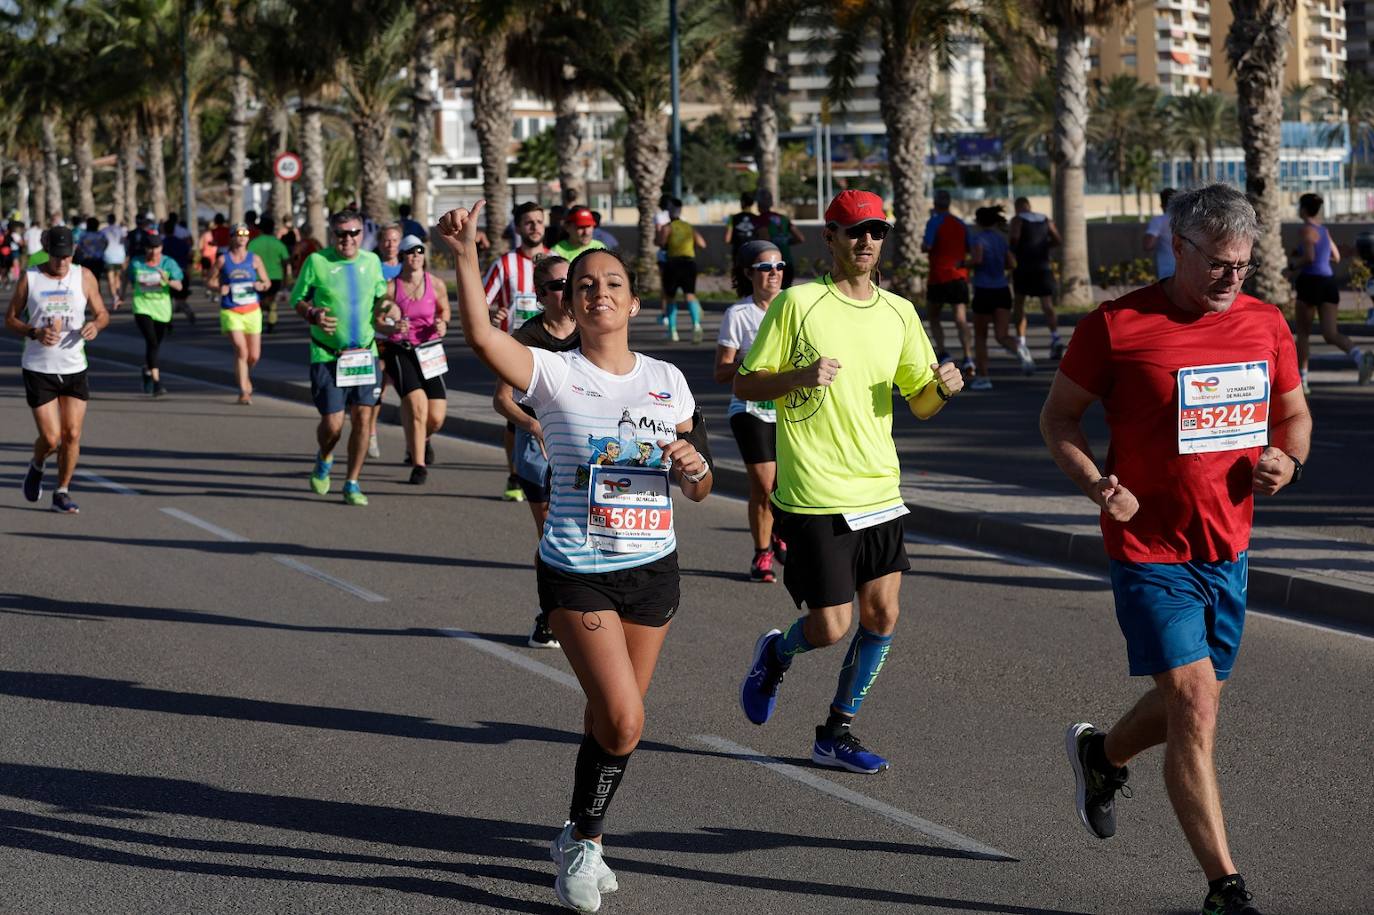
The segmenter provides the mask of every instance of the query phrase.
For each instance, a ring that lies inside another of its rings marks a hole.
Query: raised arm
[[[520,390],[528,390],[532,379],[534,360],[530,350],[507,334],[491,326],[477,253],[477,221],[486,203],[480,199],[471,211],[461,207],[451,210],[440,219],[436,232],[453,251],[456,267],[458,315],[467,341],[479,358],[503,381]]]

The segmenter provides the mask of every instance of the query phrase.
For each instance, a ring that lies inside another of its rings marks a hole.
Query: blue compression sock
[[[892,636],[877,635],[860,626],[846,654],[840,674],[832,709],[849,716],[855,715],[883,666],[891,647]]]
[[[687,303],[693,327],[700,327],[702,318],[702,309],[698,300],[694,298],[688,298]]]
[[[667,326],[670,333],[676,331],[677,323],[677,316],[678,306],[676,300],[669,302],[667,309]]]
[[[774,661],[784,669],[788,668],[796,655],[810,651],[815,647],[807,639],[803,630],[803,624],[807,617],[798,617],[782,634],[774,644]]]

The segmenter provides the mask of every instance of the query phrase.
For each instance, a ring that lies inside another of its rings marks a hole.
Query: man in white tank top
[[[51,505],[54,511],[73,514],[80,511],[67,492],[77,465],[81,435],[89,393],[84,345],[108,325],[109,317],[100,294],[97,277],[87,269],[73,264],[74,240],[70,228],[58,225],[45,233],[45,248],[51,259],[24,274],[18,282],[5,317],[6,328],[26,340],[21,364],[27,400],[38,428],[32,459],[22,486],[26,500],[36,503],[41,497],[45,462],[52,453],[58,453],[58,486]]]

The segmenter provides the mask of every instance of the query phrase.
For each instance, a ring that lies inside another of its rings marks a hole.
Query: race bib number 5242
[[[1246,449],[1267,444],[1270,391],[1269,365],[1266,361],[1245,363],[1232,363],[1183,368],[1178,373],[1178,444],[1180,455]]]

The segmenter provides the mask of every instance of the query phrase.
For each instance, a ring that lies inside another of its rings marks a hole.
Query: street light
[[[681,154],[680,85],[679,60],[680,54],[678,16],[678,0],[669,0],[670,26],[670,64],[672,107],[672,168],[671,166],[673,197],[680,199],[682,195]]]

